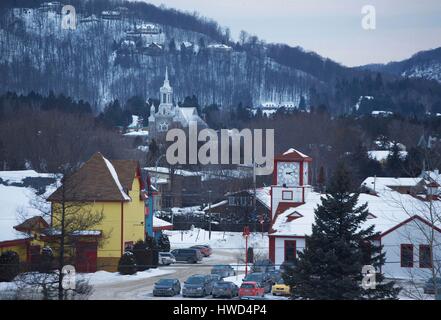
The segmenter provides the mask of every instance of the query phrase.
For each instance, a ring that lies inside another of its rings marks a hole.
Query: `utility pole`
[[[208,192],[209,196],[209,240],[211,240],[211,233],[212,223],[211,206],[211,192],[213,191],[209,190]]]

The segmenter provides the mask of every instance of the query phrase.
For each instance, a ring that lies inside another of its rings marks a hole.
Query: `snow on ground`
[[[385,161],[386,161],[388,157],[391,153],[391,151],[387,150],[370,150],[372,151],[368,151],[368,155],[370,158],[380,162]],[[407,156],[407,151],[399,151],[399,154],[402,159],[405,159]]]
[[[116,283],[133,281],[137,281],[154,277],[173,273],[176,271],[172,269],[150,269],[145,271],[139,272],[133,275],[122,275],[117,272],[98,271],[94,273],[81,274],[79,275],[80,279],[88,280],[89,284],[94,285]]]
[[[25,170],[23,171],[0,171],[0,201],[1,205],[0,220],[0,241],[4,241],[24,238],[22,233],[17,232],[12,227],[22,222],[26,218],[42,214],[42,211],[49,210],[49,204],[43,200],[43,195],[38,196],[37,191],[33,186],[39,185],[45,191],[44,196],[51,194],[55,189],[55,184],[48,185],[56,180],[54,174],[41,174],[31,170]],[[37,181],[41,178],[42,181]]]
[[[234,232],[212,231],[211,239],[209,239],[209,231],[197,228],[192,229],[194,230],[179,231],[179,230],[168,231],[164,232],[169,236],[172,249],[173,248],[182,248],[200,244],[209,244],[214,250],[219,249],[239,249],[237,250],[245,249],[245,239],[242,234],[242,232]],[[252,247],[256,250],[263,251],[261,253],[268,252],[268,238],[267,233],[261,234],[263,233],[253,233],[249,235],[248,243],[249,247]]]
[[[124,136],[130,136],[128,137],[132,136],[136,137],[137,136],[148,136],[149,134],[150,133],[146,130],[138,130],[140,131],[135,131],[129,132],[124,134]]]

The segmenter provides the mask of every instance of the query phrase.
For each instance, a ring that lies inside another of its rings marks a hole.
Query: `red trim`
[[[123,232],[124,226],[124,203],[125,202],[121,201],[121,256],[122,256],[124,252],[123,253],[124,247],[124,230]]]
[[[29,243],[29,241],[33,238],[26,238],[28,239],[23,239],[9,240],[0,242],[0,248],[10,247],[13,246]]]
[[[171,226],[154,227],[153,226],[153,231],[156,232],[163,230],[173,230],[173,225],[169,225]]]
[[[299,185],[302,186],[303,186],[304,182],[303,179],[304,163],[302,160],[299,165],[300,169],[299,172],[300,170]]]
[[[440,233],[441,233],[441,229],[435,226],[427,220],[417,215],[416,215],[407,219],[393,227],[386,231],[381,234],[380,237],[383,237],[397,229],[411,221],[415,219],[417,219],[429,226]]]
[[[305,239],[305,236],[291,236],[285,235],[287,236],[281,235],[270,235],[271,237],[278,238],[282,238],[297,239]]]
[[[275,237],[271,236],[269,236],[269,258],[274,264],[275,262]]]

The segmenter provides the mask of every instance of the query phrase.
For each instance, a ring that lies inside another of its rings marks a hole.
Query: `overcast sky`
[[[151,3],[193,12],[197,11],[202,15],[216,20],[220,25],[231,29],[233,38],[237,39],[240,30],[244,30],[268,42],[279,42],[302,47],[349,66],[373,63],[382,63],[405,59],[417,52],[441,46],[441,0],[277,0],[144,0]],[[376,30],[364,30],[361,25],[362,16],[361,9],[365,5],[373,5],[376,10]]]

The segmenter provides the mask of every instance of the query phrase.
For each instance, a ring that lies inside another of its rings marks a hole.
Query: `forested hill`
[[[400,77],[393,75],[382,77],[382,86],[371,86],[379,78],[374,71],[347,68],[311,52],[281,44],[267,44],[256,37],[243,32],[236,43],[231,40],[229,30],[206,18],[144,3],[115,0],[69,0],[77,12],[77,25],[75,30],[65,30],[61,28],[61,7],[39,3],[33,0],[2,0],[0,4],[0,93],[10,91],[26,94],[32,91],[45,95],[52,91],[79,100],[87,101],[99,111],[109,102],[116,99],[123,102],[134,96],[139,96],[144,99],[156,98],[163,79],[166,65],[169,69],[171,83],[175,91],[177,101],[183,101],[186,96],[196,96],[202,106],[216,104],[222,107],[235,107],[240,103],[246,106],[299,106],[301,100],[306,101],[307,106],[325,105],[332,113],[346,113],[354,111],[354,106],[361,96],[375,96],[381,101],[388,97],[388,104],[382,104],[377,107],[406,113],[418,111],[425,112],[441,101],[441,86],[423,83],[419,79],[405,84],[409,94],[404,97],[399,94]],[[362,112],[364,108],[358,108],[356,112]],[[369,110],[378,106],[369,105]],[[402,110],[401,105],[410,106]]]

